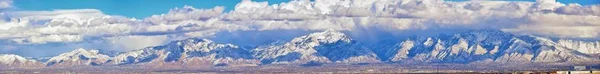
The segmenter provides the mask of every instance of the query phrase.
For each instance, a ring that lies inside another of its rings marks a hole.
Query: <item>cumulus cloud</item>
[[[117,35],[119,34],[128,33],[130,29],[135,28],[135,20],[131,20],[123,17],[103,15],[100,11],[92,9],[81,9],[79,10],[66,10],[44,11],[25,11],[9,12],[8,16],[9,18],[5,18],[4,21],[0,22],[2,28],[0,30],[0,39],[9,39],[18,43],[27,44],[42,44],[48,42],[80,42],[84,37],[89,36]]]
[[[167,42],[169,39],[170,38],[166,35],[148,36],[138,36],[134,35],[133,36],[129,36],[113,37],[109,37],[105,38],[111,45],[113,50],[114,49],[119,49],[130,50],[139,49],[150,46],[155,46],[160,45]]]
[[[587,15],[600,16],[600,5],[584,6],[582,6],[578,4],[569,4],[569,5],[561,7],[560,7],[554,12],[562,14],[581,15]]]
[[[17,43],[24,44],[32,43],[37,44],[51,42],[79,42],[83,40],[81,36],[77,35],[45,35],[41,36],[36,36],[25,38],[15,39],[13,39],[11,40]]]
[[[218,33],[225,33],[249,31],[253,32],[287,30],[303,30],[307,32],[330,29],[349,31],[369,31],[356,33],[386,32],[393,33],[407,33],[407,31],[448,30],[486,30],[490,29],[501,30],[518,34],[529,34],[553,37],[572,38],[600,38],[600,12],[599,5],[582,6],[575,4],[566,5],[552,0],[540,0],[533,2],[487,1],[450,2],[442,0],[313,0],[296,0],[284,3],[270,5],[266,2],[256,2],[245,0],[235,6],[233,11],[225,12],[223,7],[216,7],[208,9],[198,9],[188,6],[172,9],[168,13],[157,15],[142,19],[133,19],[120,16],[106,15],[99,10],[91,9],[43,11],[27,11],[11,12],[4,15],[4,20],[0,22],[0,39],[11,41],[18,44],[45,44],[51,42],[62,42],[66,43],[81,42],[88,40],[103,40],[108,42],[111,47],[123,49],[132,49],[161,44],[173,40],[195,37],[212,38],[220,38],[215,35],[228,35]]]
[[[247,27],[230,24],[218,20],[221,19],[210,19],[208,18],[220,16],[223,11],[223,7],[216,7],[212,9],[202,10],[204,9],[196,9],[186,5],[184,8],[171,10],[171,13],[155,16],[142,20],[126,18],[121,16],[105,15],[101,11],[93,9],[60,10],[46,11],[23,11],[7,12],[6,18],[0,21],[0,40],[4,40],[9,41],[10,45],[30,45],[34,46],[51,43],[74,43],[85,44],[91,41],[104,40],[99,43],[109,43],[99,47],[114,47],[108,49],[126,49],[131,50],[143,47],[151,46],[160,44],[164,42],[163,40],[180,39],[194,37],[210,37],[210,34],[213,34],[222,30],[241,30],[248,29]],[[171,35],[174,37],[163,37],[167,35]],[[77,45],[81,46],[90,47],[83,45]]]
[[[449,2],[441,0],[374,0],[362,1],[315,0],[313,3],[307,0],[301,0],[267,6],[265,2],[256,2],[244,1],[236,6],[236,10],[226,14],[219,18],[225,19],[225,22],[231,22],[240,25],[250,26],[258,30],[296,29],[315,30],[332,29],[353,31],[359,29],[376,27],[380,29],[390,29],[394,31],[411,30],[461,29],[497,29],[520,34],[531,34],[555,37],[574,38],[597,38],[599,35],[597,30],[600,23],[593,21],[599,19],[597,11],[600,5],[583,6],[572,4],[567,5],[551,0],[538,0],[534,2],[485,1]]]
[[[153,24],[169,24],[172,22],[176,22],[190,20],[207,20],[216,17],[220,16],[223,12],[224,11],[224,7],[220,6],[210,9],[196,9],[191,6],[185,6],[182,8],[177,8],[173,9],[166,14],[156,15],[150,17],[145,19],[144,20]]]

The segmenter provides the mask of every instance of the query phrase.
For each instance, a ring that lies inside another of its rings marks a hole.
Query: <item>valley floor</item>
[[[572,68],[572,64],[545,65],[535,64],[501,64],[493,63],[495,64],[483,63],[461,64],[433,64],[429,63],[425,64],[399,64],[379,63],[374,64],[328,64],[307,66],[293,65],[268,65],[256,66],[234,67],[226,67],[228,66],[220,67],[176,68],[148,68],[136,66],[105,66],[83,67],[73,68],[75,67],[63,68],[54,67],[38,68],[1,68],[0,73],[4,74],[7,73],[28,73],[26,74],[35,73],[112,73],[110,74],[119,73],[501,73],[524,72],[549,72],[570,70]],[[600,65],[600,64],[586,64],[589,65]]]

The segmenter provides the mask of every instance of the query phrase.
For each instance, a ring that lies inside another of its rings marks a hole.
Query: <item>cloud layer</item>
[[[272,5],[265,2],[255,2],[244,0],[236,6],[233,11],[225,12],[223,7],[218,6],[210,9],[198,9],[188,6],[173,9],[168,13],[157,15],[142,19],[135,19],[114,15],[107,15],[98,10],[92,9],[42,11],[6,11],[2,13],[3,19],[0,23],[0,41],[5,41],[1,45],[8,46],[12,49],[19,49],[15,45],[21,46],[26,45],[32,46],[45,44],[60,43],[68,47],[82,45],[91,48],[100,48],[116,50],[130,50],[154,45],[158,45],[173,40],[195,37],[220,38],[216,35],[234,35],[218,33],[253,32],[288,30],[314,31],[330,29],[342,30],[356,33],[355,36],[362,36],[371,34],[375,32],[382,32],[398,34],[402,34],[412,31],[447,30],[501,30],[518,34],[536,35],[565,38],[599,38],[600,32],[600,9],[600,5],[583,6],[575,4],[564,4],[551,0],[539,0],[535,2],[482,1],[450,2],[439,0],[313,0],[301,0]],[[12,7],[3,5],[12,3],[12,1],[0,1],[0,9]],[[106,46],[89,46],[85,44],[101,44]]]

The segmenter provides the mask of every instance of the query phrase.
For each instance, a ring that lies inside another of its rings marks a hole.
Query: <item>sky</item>
[[[168,12],[168,10],[177,7],[182,7],[186,5],[192,6],[198,8],[212,8],[216,6],[224,6],[226,11],[229,11],[233,9],[237,3],[241,2],[241,0],[179,0],[175,1],[167,0],[61,0],[57,1],[53,0],[15,0],[14,5],[19,8],[16,10],[33,10],[37,11],[42,10],[72,9],[96,9],[100,10],[106,14],[113,15],[118,15],[130,17],[141,18],[149,17],[149,16]],[[255,1],[266,1],[272,4],[276,4],[289,1],[290,0],[252,0]]]
[[[574,3],[582,5],[589,5],[600,4],[600,0],[555,0],[558,2],[567,4],[572,3]],[[534,2],[537,0],[495,0],[498,1],[525,1]],[[471,1],[469,0],[446,0],[449,1]]]
[[[148,17],[152,15],[166,13],[170,9],[177,7],[182,7],[185,5],[193,6],[197,8],[211,8],[217,6],[225,6],[227,11],[233,10],[236,4],[242,0],[180,0],[176,1],[162,0],[62,0],[58,1],[50,0],[16,0],[14,5],[20,10],[46,10],[69,9],[96,9],[100,10],[106,14],[113,15],[119,15],[123,16],[139,18],[143,18]],[[577,3],[583,5],[589,5],[596,4],[600,3],[600,0],[557,0],[558,2],[565,3]],[[252,0],[255,1],[267,1],[271,4],[276,4],[291,1],[289,0]],[[504,0],[507,1],[528,1],[535,2],[535,0]],[[447,0],[450,1],[469,1],[467,0]]]
[[[600,12],[597,0],[561,0],[517,1],[479,1],[471,2],[467,1],[447,2],[440,0],[426,0],[420,1],[412,0],[324,0],[296,1],[274,0],[265,1],[217,0],[184,0],[178,1],[152,0],[15,0],[0,0],[0,54],[16,54],[35,57],[46,56],[52,56],[78,48],[91,49],[98,49],[102,51],[129,51],[151,46],[161,45],[176,40],[191,38],[206,38],[221,43],[230,43],[242,46],[255,46],[269,41],[289,39],[314,32],[332,29],[345,32],[354,39],[364,42],[376,43],[379,41],[404,39],[400,37],[416,35],[434,35],[439,32],[448,32],[468,30],[497,30],[522,35],[532,35],[546,37],[572,39],[600,39]],[[579,3],[579,5],[568,3]]]

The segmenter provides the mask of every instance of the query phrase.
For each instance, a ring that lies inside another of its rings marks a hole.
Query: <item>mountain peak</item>
[[[342,33],[334,29],[328,29],[322,32],[329,32],[336,33],[334,32],[340,33]]]
[[[239,47],[232,44],[220,44],[216,43],[213,41],[208,39],[200,38],[190,38],[188,39],[182,40],[171,42],[173,43],[168,44],[169,46],[176,47],[182,46],[186,51],[200,51],[209,52],[209,51],[221,48],[237,48]],[[171,49],[175,49],[177,48],[173,48]]]
[[[140,50],[129,52],[123,53],[118,55],[113,58],[114,64],[124,64],[147,63],[168,63],[173,64],[177,63],[189,65],[202,65],[202,66],[218,64],[236,65],[249,64],[255,64],[256,61],[252,62],[252,58],[248,52],[239,48],[239,47],[232,44],[222,44],[216,43],[208,39],[196,38],[191,38],[187,39],[174,41],[168,44],[160,46],[151,47]],[[168,66],[166,65],[155,65],[158,66]],[[199,62],[205,62],[203,63],[197,63]]]
[[[215,43],[211,40],[202,38],[189,38],[187,39],[174,41],[169,44],[174,44],[179,45],[193,43],[193,44],[198,43]]]
[[[81,48],[79,48],[73,51],[70,52],[79,53],[90,53],[95,54],[99,53],[99,50],[88,50]]]
[[[28,60],[27,59],[22,57],[18,55],[12,54],[0,54],[0,64],[10,64],[14,62],[12,61],[19,61],[23,62]]]
[[[209,43],[213,43],[214,41],[208,39],[202,38],[194,38],[190,39],[187,39],[187,41],[196,42],[202,42]]]
[[[316,42],[333,43],[339,41],[341,41],[350,42],[351,40],[348,36],[341,32],[333,30],[334,29],[331,29],[321,32],[314,33],[304,36],[293,39],[291,42]]]
[[[252,51],[253,55],[258,58],[264,63],[300,63],[300,64],[312,62],[323,62],[346,63],[353,63],[374,62],[378,62],[375,54],[362,46],[358,43],[354,41],[346,35],[344,33],[330,29],[322,32],[318,32],[303,36],[295,38],[289,42],[279,46],[279,43],[266,45],[266,46],[258,48]]]
[[[21,57],[19,55],[13,54],[0,54],[0,56],[1,56],[10,57],[8,56],[13,57]]]
[[[41,66],[41,63],[40,63],[35,60],[28,59],[18,55],[12,54],[0,54],[0,67],[4,66],[15,67],[36,67]]]
[[[108,60],[110,57],[106,55],[100,54],[98,50],[88,50],[81,48],[80,48],[69,52],[61,54],[57,56],[50,58],[46,63],[47,65],[51,65],[59,63],[67,62],[71,62],[70,66],[71,65],[76,65],[81,64],[80,62],[76,62],[76,61],[87,60],[97,60],[95,59],[102,60]],[[87,64],[91,64],[89,63],[84,63]],[[75,62],[77,63],[72,63]],[[95,64],[97,64],[96,62]]]
[[[61,54],[62,55],[68,56],[69,55],[73,56],[74,55],[87,55],[85,56],[90,55],[94,55],[99,54],[99,50],[88,50],[81,48],[77,48],[79,49],[76,49],[67,53]]]

